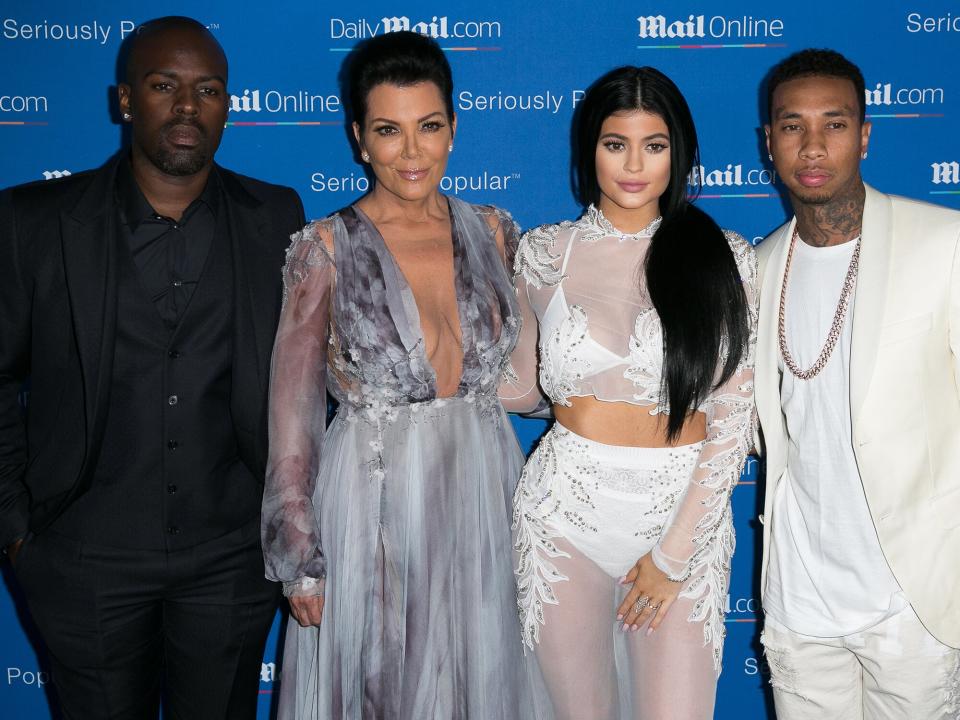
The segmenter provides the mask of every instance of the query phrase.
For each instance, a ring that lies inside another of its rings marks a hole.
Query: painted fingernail
[[[635,624],[631,626],[631,631],[636,632],[639,628],[639,626]]]
[[[622,615],[624,614],[621,613],[617,614],[616,618],[618,621],[622,620],[624,616]]]
[[[651,635],[654,631],[654,628],[651,626],[650,628],[649,626],[646,632],[646,636],[647,636]]]

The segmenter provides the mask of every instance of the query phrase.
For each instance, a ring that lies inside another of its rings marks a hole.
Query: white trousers
[[[960,652],[939,642],[923,626],[910,606],[866,631],[835,638],[818,638],[793,632],[771,618],[766,620],[761,639],[769,668],[778,720],[935,720],[960,718]]]
[[[712,719],[724,632],[723,611],[733,539],[729,507],[723,519],[722,540],[713,545],[704,571],[687,582],[656,632],[622,632],[614,615],[627,590],[618,579],[658,542],[683,498],[699,456],[701,443],[673,448],[645,448],[612,446],[589,440],[555,422],[526,464],[515,497],[514,524],[519,606],[525,640],[546,683],[552,704],[551,720],[707,720]]]

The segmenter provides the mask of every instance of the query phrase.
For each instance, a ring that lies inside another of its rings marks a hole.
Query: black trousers
[[[279,586],[264,579],[258,520],[217,539],[174,553],[99,547],[47,531],[26,540],[17,557],[15,571],[33,617],[49,650],[53,684],[66,720],[157,720],[162,694],[165,719],[178,720],[254,720],[256,713],[262,653],[276,609]]]

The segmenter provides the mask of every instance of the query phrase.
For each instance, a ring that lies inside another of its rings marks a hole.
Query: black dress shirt
[[[214,167],[201,195],[188,206],[179,221],[158,214],[146,199],[135,180],[129,160],[125,160],[119,164],[117,179],[117,205],[120,216],[119,229],[131,252],[145,290],[157,309],[167,329],[171,331],[175,328],[199,281],[211,246],[219,205],[220,179]]]

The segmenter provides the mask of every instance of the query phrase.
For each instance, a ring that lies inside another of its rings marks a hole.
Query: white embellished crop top
[[[572,397],[582,396],[649,407],[652,415],[670,410],[661,394],[663,351],[661,324],[645,287],[644,260],[659,219],[637,234],[621,233],[592,204],[578,221],[537,227],[523,235],[515,258],[515,282],[524,322],[507,377],[500,387],[499,395],[508,411],[530,413],[547,403],[569,405]],[[752,246],[737,233],[725,231],[741,276],[749,310],[750,334],[747,349],[734,375],[710,394],[697,409],[706,415],[707,437],[690,487],[691,513],[680,512],[674,523],[687,526],[685,530],[675,528],[660,542],[660,560],[668,560],[672,575],[682,576],[693,570],[698,551],[711,533],[707,531],[737,479],[752,443],[753,403],[753,367],[756,341],[757,285],[756,257]]]

